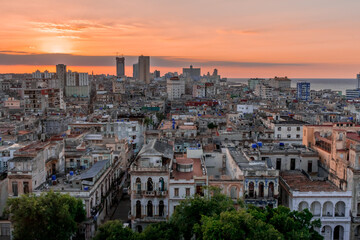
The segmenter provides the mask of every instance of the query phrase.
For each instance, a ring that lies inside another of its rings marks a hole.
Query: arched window
[[[312,201],[311,208],[311,212],[313,215],[314,216],[320,216],[321,214],[321,204],[317,201],[313,202]]]
[[[274,197],[274,183],[272,182],[270,182],[268,188],[268,197]]]
[[[332,239],[332,228],[330,226],[326,225],[327,226],[322,227],[321,234],[324,238],[325,239]]]
[[[136,203],[136,218],[141,218],[141,202],[138,200]]]
[[[232,186],[230,190],[230,195],[232,199],[237,199],[237,187],[233,186]]]
[[[164,216],[164,202],[161,200],[159,203],[159,216]]]
[[[151,178],[148,178],[147,185],[147,191],[153,191],[153,182]]]
[[[165,191],[164,180],[162,177],[160,177],[159,182],[159,191]]]
[[[338,227],[337,225],[334,229],[334,238],[332,239],[337,240],[343,240],[344,238],[344,230],[343,226],[338,225]]]
[[[340,201],[336,203],[335,208],[335,216],[338,217],[345,217],[345,203],[342,201]]]
[[[148,201],[147,208],[147,215],[148,217],[152,217],[153,215],[153,206],[152,201]]]
[[[141,191],[141,179],[138,177],[136,180],[136,190],[139,195]]]
[[[259,184],[259,197],[264,197],[264,184],[265,183],[261,182]]]
[[[355,230],[355,235],[358,239],[360,235],[360,225],[358,225]]]
[[[333,216],[333,203],[328,201],[324,203],[323,208],[323,216]]]
[[[254,197],[254,183],[252,182],[250,182],[248,187],[249,189],[249,197],[252,198]]]
[[[303,211],[304,209],[308,209],[308,207],[309,207],[307,202],[303,201],[301,202],[300,203],[298,209],[299,211]]]

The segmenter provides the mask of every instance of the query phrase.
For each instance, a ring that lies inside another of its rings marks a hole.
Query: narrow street
[[[128,194],[124,194],[126,195],[123,195],[111,217],[111,220],[120,220],[124,223],[128,221],[128,214],[130,210],[131,203],[130,201],[130,197]]]

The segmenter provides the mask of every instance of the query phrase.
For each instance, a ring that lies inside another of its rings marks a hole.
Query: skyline
[[[108,0],[100,3],[93,0],[76,2],[65,0],[61,2],[36,0],[31,3],[20,0],[10,2],[2,2],[3,13],[0,17],[0,73],[10,73],[31,72],[37,69],[44,70],[45,66],[61,63],[89,72],[115,74],[115,56],[124,54],[126,58],[126,75],[132,72],[131,66],[137,56],[142,55],[151,56],[151,71],[158,69],[163,73],[192,65],[202,68],[204,74],[214,68],[218,68],[221,75],[225,77],[265,77],[282,76],[295,77],[353,78],[360,69],[360,39],[358,13],[360,2],[355,0],[345,2],[319,0],[315,2],[290,2],[283,0],[254,2],[248,1],[186,1],[172,3],[161,0],[149,2],[139,0],[131,2]]]

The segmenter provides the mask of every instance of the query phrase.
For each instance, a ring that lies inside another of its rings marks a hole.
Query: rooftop
[[[196,177],[200,177],[204,176],[201,161],[199,158],[187,158],[186,155],[183,157],[177,157],[176,160],[176,164],[174,163],[172,167],[173,170],[172,175],[173,179],[178,180],[190,180],[194,178],[194,176]],[[177,170],[177,164],[186,165],[191,165],[192,163],[193,169],[191,172],[181,172]]]
[[[292,171],[285,171],[280,173],[280,175],[284,182],[289,186],[291,190],[295,191],[304,192],[329,192],[338,191],[342,191],[332,183],[330,181],[312,180],[310,179],[300,171],[294,171],[296,170]]]

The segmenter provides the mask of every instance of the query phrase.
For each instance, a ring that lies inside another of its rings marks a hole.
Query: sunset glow
[[[164,59],[175,58],[178,63],[177,67],[169,66],[152,61],[152,70],[158,69],[163,72],[173,70],[180,71],[182,67],[194,62],[204,69],[203,74],[216,66],[224,77],[243,77],[285,75],[292,77],[353,77],[360,67],[360,24],[358,11],[360,2],[356,0],[342,2],[333,0],[305,1],[290,1],[282,0],[257,2],[228,0],[224,1],[213,0],[183,1],[178,2],[161,0],[149,1],[140,0],[132,1],[109,0],[103,1],[90,0],[68,1],[37,0],[31,1],[15,0],[17,1],[2,1],[1,5],[2,13],[0,17],[0,73],[31,71],[41,68],[41,64],[48,65],[46,61],[33,64],[30,56],[28,62],[8,63],[14,55],[59,54],[60,53],[84,56],[114,56],[121,54],[128,56],[149,55]],[[115,64],[98,62],[94,65],[84,66],[80,61],[75,68],[90,72],[115,74]],[[131,66],[133,62],[126,60],[127,74],[132,72]],[[217,62],[214,66],[208,63],[203,67],[200,63],[208,61]]]

